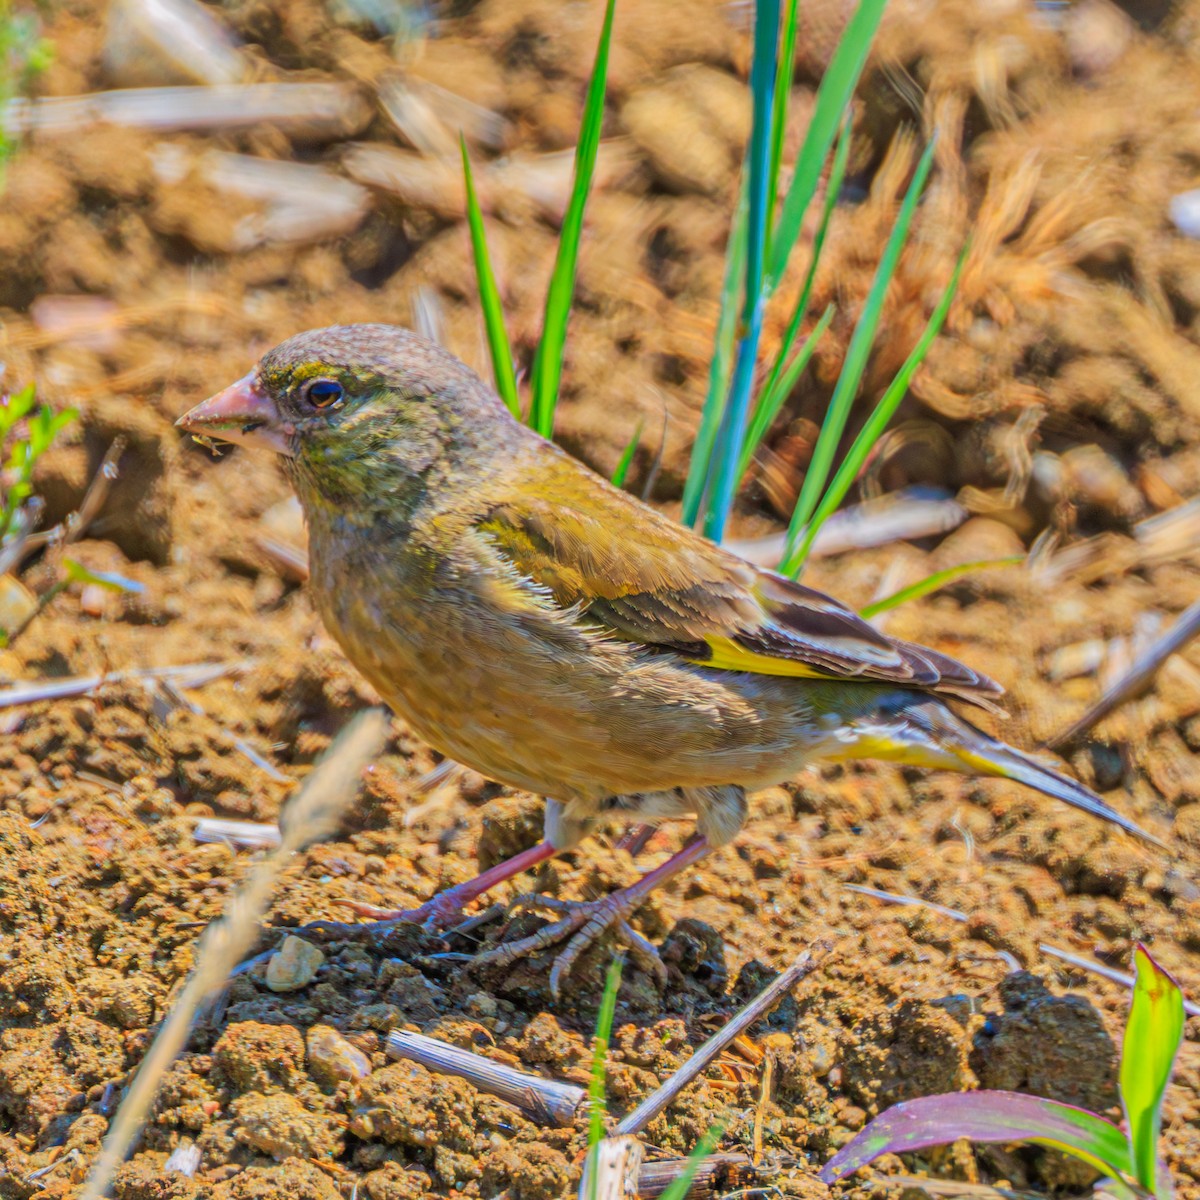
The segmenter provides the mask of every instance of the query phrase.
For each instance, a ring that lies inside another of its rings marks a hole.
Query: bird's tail
[[[1081,783],[1046,763],[984,733],[937,700],[907,692],[888,692],[870,713],[859,713],[837,732],[836,739],[841,746],[828,757],[886,759],[926,767],[1014,780],[1088,812],[1158,846],[1166,847],[1160,839],[1144,830]]]

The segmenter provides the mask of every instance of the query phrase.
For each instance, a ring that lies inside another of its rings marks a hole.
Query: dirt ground
[[[189,691],[130,677],[82,696],[0,709],[0,1198],[73,1196],[128,1080],[191,965],[194,944],[261,850],[195,836],[203,817],[273,823],[293,784],[371,694],[322,629],[295,571],[260,540],[299,538],[275,464],[235,451],[215,460],[170,423],[293,331],[335,321],[421,322],[486,374],[452,134],[467,123],[514,342],[526,363],[535,341],[573,144],[601,8],[584,0],[497,0],[370,11],[419,25],[386,37],[351,5],[233,0],[213,10],[243,48],[239,68],[256,81],[343,82],[350,98],[338,126],[156,133],[109,127],[32,134],[9,167],[0,212],[5,387],[36,379],[43,397],[82,414],[38,475],[47,525],[75,510],[113,439],[121,438],[118,480],[73,556],[146,585],[139,596],[68,590],[0,658],[0,682],[19,682],[212,661],[229,669]],[[805,580],[857,605],[941,566],[1039,549],[1036,569],[992,570],[894,612],[888,630],[966,659],[1010,688],[1005,738],[1035,748],[1080,714],[1144,638],[1196,599],[1200,578],[1195,503],[1200,487],[1200,244],[1171,223],[1171,198],[1200,186],[1200,5],[1001,4],[895,0],[860,90],[850,175],[813,302],[839,314],[746,487],[737,536],[773,533],[796,493],[816,427],[914,156],[909,128],[938,129],[937,170],[896,283],[865,391],[877,395],[911,346],[968,232],[974,239],[959,301],[861,493],[932,483],[957,495],[969,518],[945,538],[817,560]],[[753,1186],[816,1195],[814,1172],[874,1114],[905,1098],[977,1086],[1020,1089],[1110,1111],[1127,990],[1043,954],[1045,943],[1124,969],[1139,939],[1200,999],[1200,648],[1192,647],[1070,752],[1070,767],[1171,848],[1160,852],[1017,787],[877,765],[825,768],[755,797],[743,836],[647,904],[635,922],[669,964],[668,989],[627,966],[607,1082],[612,1113],[628,1111],[734,1010],[815,938],[835,944],[830,960],[751,1034],[775,1064],[769,1102],[759,1105],[762,1065],[751,1051],[726,1056],[646,1130],[655,1153],[685,1155],[714,1120],[725,1124],[722,1150],[753,1153],[757,1109],[762,1143]],[[149,1126],[114,1187],[119,1200],[473,1196],[549,1200],[575,1192],[586,1127],[550,1131],[468,1084],[386,1059],[386,1033],[411,1028],[562,1080],[587,1082],[591,1027],[611,946],[586,955],[558,1004],[547,994],[547,959],[486,971],[450,957],[530,931],[528,915],[446,941],[433,935],[319,941],[323,961],[303,987],[271,991],[264,963],[234,980],[163,1082]],[[702,400],[737,163],[748,126],[746,11],[717,1],[619,0],[600,184],[589,211],[558,434],[568,448],[607,473],[641,417],[647,433],[628,480],[675,513]],[[437,757],[397,722],[342,835],[295,858],[278,892],[259,949],[306,921],[345,918],[345,897],[403,908],[540,837],[540,803],[465,772],[430,788]],[[33,91],[47,98],[190,76],[122,39],[104,2],[69,0],[45,16],[56,59]],[[956,1146],[879,1163],[879,1171],[1079,1194],[1091,1176],[1049,1150]],[[668,823],[634,862],[609,832],[509,889],[590,898],[632,879],[688,840],[686,824]],[[1166,1104],[1165,1152],[1181,1198],[1200,1198],[1200,1025],[1193,1017]],[[804,2],[791,147],[849,4]],[[317,172],[255,197],[223,153],[303,163]],[[332,186],[350,212],[298,235],[280,217]],[[884,904],[850,885],[920,897],[968,916]],[[21,580],[36,591],[55,577],[55,555],[26,562]],[[768,321],[768,350],[788,318],[783,308]]]

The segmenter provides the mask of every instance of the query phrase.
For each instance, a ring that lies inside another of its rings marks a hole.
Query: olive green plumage
[[[202,405],[182,421],[189,428],[239,440],[267,439],[281,453],[309,522],[312,589],[321,617],[353,663],[429,744],[491,778],[553,798],[547,833],[559,847],[579,839],[596,813],[612,807],[653,818],[695,811],[702,831],[717,844],[735,835],[746,815],[742,791],[780,782],[818,758],[879,757],[1017,779],[1132,829],[1128,822],[1078,783],[977,731],[944,705],[943,696],[988,704],[1001,690],[993,681],[934,651],[887,638],[835,600],[747,563],[635,500],[514,420],[491,389],[445,350],[396,327],[364,324],[302,333],[271,351],[242,386],[256,396],[253,419]]]

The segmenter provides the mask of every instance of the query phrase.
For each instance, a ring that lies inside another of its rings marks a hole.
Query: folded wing
[[[717,669],[809,678],[872,680],[954,695],[986,706],[1003,691],[997,683],[957,661],[927,648],[889,638],[833,598],[743,561],[600,481],[564,455],[557,463],[555,486],[544,488],[553,501],[518,492],[494,506],[477,526],[516,572],[552,592],[558,605],[573,607],[617,636],[679,654],[693,662]]]

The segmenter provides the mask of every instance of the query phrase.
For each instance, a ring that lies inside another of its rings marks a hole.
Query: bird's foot
[[[329,937],[366,937],[388,933],[402,925],[418,925],[430,932],[438,932],[459,923],[467,898],[453,886],[438,894],[416,908],[410,910],[388,909],[348,899],[338,900],[338,904],[351,910],[356,916],[372,918],[364,922],[316,921],[297,930],[301,934],[307,932]]]
[[[555,960],[550,973],[549,984],[552,995],[558,1000],[561,984],[585,950],[610,931],[627,946],[639,966],[665,987],[667,980],[666,968],[655,946],[630,926],[629,919],[646,897],[636,886],[594,901],[568,901],[549,896],[532,894],[518,897],[510,908],[540,908],[558,915],[559,919],[525,938],[501,945],[475,957],[475,964],[503,966],[546,949],[565,940],[566,944]]]
[[[357,915],[373,918],[366,923],[318,921],[303,927],[297,933],[307,932],[328,937],[357,937],[385,934],[404,924],[416,924],[428,931],[437,932],[458,924],[465,906],[497,884],[553,856],[556,851],[550,843],[544,841],[482,872],[473,879],[446,889],[413,910],[390,910],[351,900],[339,901]]]

